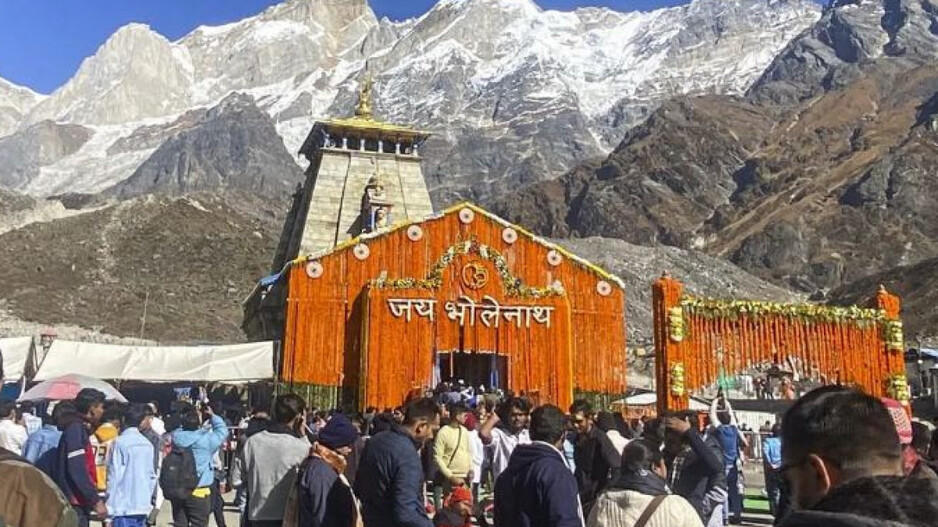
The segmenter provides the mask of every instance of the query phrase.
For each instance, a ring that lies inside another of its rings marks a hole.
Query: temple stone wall
[[[361,215],[362,200],[368,180],[378,173],[384,185],[387,197],[394,205],[391,215],[391,223],[419,220],[433,213],[430,195],[423,177],[420,158],[415,156],[329,148],[318,152],[321,157],[318,172],[308,174],[312,190],[302,233],[299,254],[312,254],[326,251],[343,242],[361,234],[363,219]]]
[[[317,253],[334,247],[336,243],[336,233],[338,229],[342,199],[346,178],[349,177],[351,165],[351,153],[323,150],[318,173],[308,174],[308,179],[313,186],[302,233],[299,254]]]

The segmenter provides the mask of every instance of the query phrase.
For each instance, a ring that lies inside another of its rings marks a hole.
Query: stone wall
[[[366,186],[370,178],[378,173],[385,186],[385,192],[394,205],[391,218],[392,223],[418,220],[431,215],[433,211],[429,193],[422,174],[420,158],[415,156],[340,149],[324,148],[319,151],[320,159],[318,173],[309,175],[314,181],[303,229],[299,254],[313,254],[328,250],[341,243],[360,234],[362,230],[361,205]]]

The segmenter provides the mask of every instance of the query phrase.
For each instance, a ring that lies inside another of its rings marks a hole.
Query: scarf
[[[347,488],[352,497],[353,509],[350,527],[363,527],[360,510],[360,503],[354,493],[350,484],[344,474],[347,463],[346,457],[316,442],[311,448],[310,457],[321,459],[337,473],[339,479]],[[299,484],[306,469],[305,462],[299,470],[296,478],[290,488],[284,511],[283,527],[299,527],[299,495]]]
[[[312,446],[312,456],[322,459],[325,462],[340,475],[344,474],[347,466],[347,459],[337,452],[332,450],[317,442]]]
[[[622,472],[616,480],[611,485],[614,489],[628,490],[638,492],[644,495],[653,496],[666,495],[670,494],[667,482],[657,474],[648,470],[641,470],[639,471],[632,471]]]

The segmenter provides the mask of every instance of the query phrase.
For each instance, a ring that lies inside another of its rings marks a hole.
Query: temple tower
[[[350,239],[387,228],[397,223],[421,220],[433,214],[430,196],[422,174],[419,148],[429,134],[413,129],[376,120],[373,115],[372,82],[367,78],[362,85],[355,114],[350,118],[326,120],[315,123],[299,152],[310,162],[305,184],[295,193],[272,264],[271,275],[261,281],[243,305],[245,315],[242,327],[250,340],[279,340],[283,332],[286,293],[280,273],[290,261],[302,256],[326,253]]]
[[[428,135],[420,131],[375,120],[372,111],[372,82],[366,79],[362,85],[359,102],[354,117],[316,122],[299,152],[310,161],[302,199],[303,207],[296,216],[286,260],[302,255],[319,253],[330,250],[348,239],[400,222],[418,220],[433,213],[429,192],[422,174],[419,147]]]

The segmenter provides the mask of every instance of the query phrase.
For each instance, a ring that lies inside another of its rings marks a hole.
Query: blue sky
[[[146,23],[171,40],[176,40],[201,24],[217,25],[235,21],[257,13],[280,0],[0,0],[0,77],[43,93],[50,93],[70,78],[84,58],[90,55],[118,28],[130,22]],[[686,0],[536,0],[543,8],[568,10],[582,6],[607,6],[621,11],[644,10],[686,3]],[[369,0],[378,16],[402,19],[423,14],[434,4],[436,0]]]

